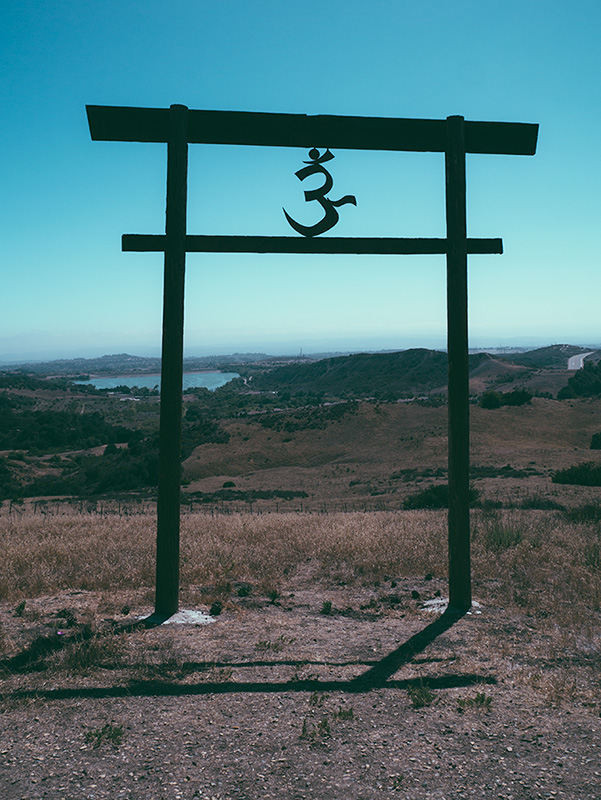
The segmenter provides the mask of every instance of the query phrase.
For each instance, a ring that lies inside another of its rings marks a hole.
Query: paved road
[[[567,369],[574,371],[581,369],[583,366],[583,362],[585,358],[593,353],[594,351],[589,352],[573,356],[568,361],[568,365]]]

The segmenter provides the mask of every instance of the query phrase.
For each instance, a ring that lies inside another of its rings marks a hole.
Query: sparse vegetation
[[[106,743],[117,749],[122,743],[124,734],[123,725],[117,725],[113,723],[107,723],[103,726],[89,731],[85,734],[85,741],[92,744],[95,749]]]
[[[269,651],[276,653],[281,652],[286,647],[295,642],[295,637],[289,637],[281,634],[276,640],[261,640],[255,644],[255,649],[262,652]]]
[[[471,709],[482,710],[486,712],[490,712],[492,705],[492,697],[483,692],[478,692],[474,697],[458,698],[458,711],[461,713]]]

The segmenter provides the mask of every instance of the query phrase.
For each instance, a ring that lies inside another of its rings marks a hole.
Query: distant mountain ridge
[[[518,354],[514,354],[509,357],[500,356],[505,360],[513,363],[531,367],[549,369],[566,369],[569,358],[590,351],[582,347],[564,344],[557,344],[550,346],[537,349]]]
[[[161,369],[161,358],[138,356],[123,353],[90,358],[61,359],[44,362],[38,362],[6,365],[0,369],[15,371],[21,370],[36,374],[74,375],[80,373],[90,373],[102,375],[114,375],[136,373],[159,373]],[[272,358],[264,353],[235,353],[230,355],[218,356],[186,357],[183,362],[184,368],[189,370],[198,369],[218,368],[235,364],[243,364]]]

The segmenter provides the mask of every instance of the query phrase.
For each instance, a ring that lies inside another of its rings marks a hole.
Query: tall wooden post
[[[449,610],[466,611],[471,607],[470,525],[469,512],[469,384],[468,351],[467,256],[465,149],[464,118],[460,116],[447,117],[447,144],[445,154],[447,243],[448,381],[448,450],[449,484],[448,538],[449,556]]]
[[[171,105],[169,113],[169,128],[167,164],[166,231],[164,270],[164,295],[160,409],[159,472],[157,515],[157,545],[155,615],[167,618],[177,612],[179,600],[179,544],[181,467],[180,462],[181,444],[184,296],[186,250],[185,245],[187,208],[187,106]]]

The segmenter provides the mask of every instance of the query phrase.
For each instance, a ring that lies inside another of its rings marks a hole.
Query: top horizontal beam
[[[298,147],[324,147],[343,149],[431,152],[445,152],[447,137],[445,120],[389,118],[264,113],[227,111],[188,110],[188,143]],[[86,105],[92,140],[115,141],[168,142],[169,109],[102,106]],[[538,136],[538,124],[465,121],[465,152],[487,154],[534,155]]]

